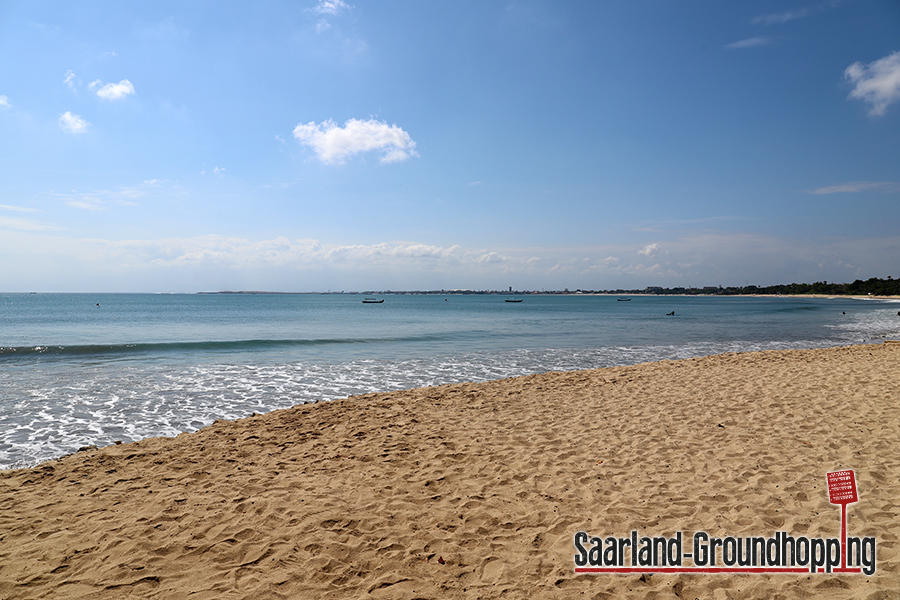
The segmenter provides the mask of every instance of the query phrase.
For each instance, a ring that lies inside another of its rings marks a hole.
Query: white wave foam
[[[47,371],[32,374],[24,394],[0,415],[0,468],[30,466],[92,445],[103,446],[119,440],[126,442],[153,436],[174,436],[182,432],[196,431],[218,419],[234,419],[308,402],[330,400],[377,391],[389,391],[469,381],[483,381],[550,371],[567,371],[723,353],[769,349],[805,348],[832,345],[820,342],[781,342],[755,343],[741,341],[682,345],[589,348],[585,349],[527,349],[502,352],[478,352],[396,361],[362,359],[341,363],[299,363],[243,365],[197,365],[178,368],[157,366],[127,367],[115,365],[68,372]],[[8,372],[0,378],[0,384],[19,385]]]

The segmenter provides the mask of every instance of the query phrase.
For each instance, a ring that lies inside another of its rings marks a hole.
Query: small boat
[[[519,303],[523,301],[523,299],[512,298],[508,298],[504,301],[506,302]]]
[[[379,304],[384,302],[384,299],[366,298],[361,302],[364,303],[369,303],[373,304],[377,303]]]
[[[618,298],[617,301],[631,301],[631,298]]]

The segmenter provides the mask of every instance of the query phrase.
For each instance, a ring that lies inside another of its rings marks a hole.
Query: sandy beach
[[[718,598],[848,598],[897,600],[900,587],[900,343],[828,349],[755,352],[382,393],[282,410],[233,422],[219,421],[196,433],[85,450],[32,468],[0,472],[0,598]],[[608,574],[575,573],[573,535],[580,530],[599,536],[670,536],[704,531],[713,536],[839,536],[841,507],[828,503],[826,472],[854,469],[860,501],[847,507],[848,535],[877,538],[877,567],[874,574]]]

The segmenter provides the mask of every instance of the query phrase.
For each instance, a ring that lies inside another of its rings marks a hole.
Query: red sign
[[[855,479],[855,475],[853,470],[844,470],[835,472],[827,473],[827,481],[829,496],[829,502],[832,504],[839,504],[843,505],[858,502],[858,497]]]

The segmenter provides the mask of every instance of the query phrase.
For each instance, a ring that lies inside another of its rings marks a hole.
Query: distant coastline
[[[889,276],[885,279],[873,278],[866,280],[857,280],[852,283],[830,283],[826,281],[811,283],[796,283],[767,286],[734,286],[728,287],[716,286],[667,288],[652,286],[641,289],[589,290],[580,288],[573,290],[567,288],[556,290],[523,290],[510,288],[503,290],[446,289],[418,290],[398,290],[386,289],[382,290],[309,292],[229,291],[207,292],[197,292],[203,294],[347,294],[374,296],[379,295],[509,295],[519,296],[530,295],[604,295],[627,296],[737,296],[782,297],[786,296],[815,298],[844,297],[882,299],[900,298],[900,280],[896,280]]]
[[[900,299],[900,280],[889,276],[885,279],[873,278],[866,280],[857,280],[852,283],[831,283],[825,282],[784,284],[769,286],[731,286],[677,287],[667,288],[652,286],[641,289],[512,289],[464,289],[460,288],[420,290],[382,289],[327,291],[316,290],[306,291],[234,290],[182,292],[132,292],[145,293],[219,295],[359,295],[369,296],[390,295],[488,295],[511,296],[546,295],[604,295],[624,297],[633,296],[733,296],[756,297],[795,297],[818,298],[841,297],[879,299]],[[68,293],[62,292],[8,291],[3,293]],[[90,292],[73,292],[83,294],[109,293],[100,291]],[[126,294],[131,292],[111,292]]]
[[[197,294],[204,295],[215,295],[222,294],[220,295],[235,294],[292,294],[315,293],[317,292],[289,292],[267,291],[235,291],[225,290],[223,291],[203,291],[197,292]]]
[[[443,291],[419,290],[358,291],[323,292],[318,291],[304,292],[252,291],[243,291],[195,292],[199,295],[338,295],[375,296],[394,295],[472,296],[476,295],[489,296],[602,296],[625,297],[653,297],[660,296],[683,297],[764,297],[823,298],[843,298],[880,300],[889,299],[900,299],[900,294],[892,295],[858,294],[780,293],[741,293],[681,292],[658,292],[636,291],[621,292],[605,291],[537,291],[521,290],[512,292],[491,290],[465,290]]]

